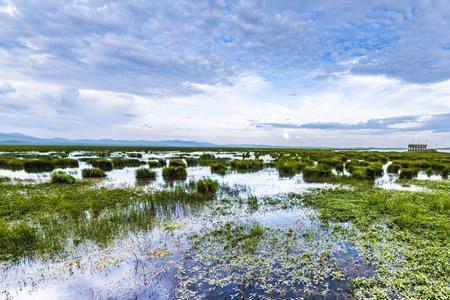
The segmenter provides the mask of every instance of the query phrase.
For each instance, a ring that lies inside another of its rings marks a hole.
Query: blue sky
[[[279,145],[352,146],[402,146],[414,140],[441,146],[450,146],[450,7],[449,1],[194,1],[20,1],[0,0],[0,132],[18,132],[43,137],[140,139],[154,140],[167,139],[197,140],[218,143],[250,143]]]

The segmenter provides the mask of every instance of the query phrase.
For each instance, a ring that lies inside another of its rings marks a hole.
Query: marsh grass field
[[[450,299],[450,154],[435,152],[418,153],[279,149],[228,149],[20,146],[0,146],[0,299]]]

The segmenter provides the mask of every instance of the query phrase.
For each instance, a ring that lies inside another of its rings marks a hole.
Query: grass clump
[[[401,169],[401,165],[398,163],[394,162],[390,164],[387,168],[387,172],[389,173],[398,174],[400,169]]]
[[[210,166],[211,172],[212,173],[218,174],[220,175],[224,175],[228,169],[228,168],[225,164],[217,162],[213,163],[212,162]]]
[[[114,158],[113,157],[112,162],[114,169],[122,169],[126,167],[138,167],[142,165],[144,163],[138,159],[119,158]]]
[[[85,178],[102,178],[107,176],[105,171],[99,168],[92,168],[90,169],[83,169],[82,172],[82,177]]]
[[[276,163],[276,168],[281,176],[292,176],[304,169],[307,165],[306,163],[300,161],[292,160],[281,160]]]
[[[51,183],[56,184],[72,184],[76,182],[76,179],[72,176],[69,174],[62,172],[53,172],[51,176]]]
[[[401,180],[410,179],[411,179],[417,176],[418,175],[418,171],[417,169],[407,168],[403,168],[400,170],[400,174],[399,177]]]
[[[163,178],[167,180],[185,180],[187,177],[187,172],[185,167],[179,166],[173,167],[175,166],[167,166],[169,167],[164,167],[162,173]]]
[[[219,184],[215,181],[211,179],[201,179],[203,180],[199,180],[196,184],[196,189],[198,194],[205,196],[209,198],[214,197],[219,187]]]
[[[141,180],[155,180],[156,178],[156,172],[153,171],[147,168],[138,168],[140,169],[136,169],[135,174],[136,179]]]
[[[77,159],[63,158],[58,158],[60,159],[55,159],[54,162],[55,166],[59,168],[78,168],[79,166],[79,162]]]
[[[241,160],[233,160],[231,163],[231,167],[234,169],[242,171],[253,171],[262,169],[264,166],[263,161],[258,159],[243,159]]]
[[[166,163],[165,159],[159,159],[157,160],[152,160],[148,161],[148,164],[150,168],[166,167]]]
[[[53,171],[56,167],[56,166],[52,160],[44,159],[36,159],[32,160],[26,160],[24,163],[24,168],[26,172],[31,173],[49,172]]]
[[[93,166],[93,167],[101,169],[104,171],[110,171],[113,169],[113,165],[112,161],[105,159],[91,159],[87,161]]]
[[[18,170],[23,170],[24,166],[24,161],[26,161],[21,159],[7,158],[1,158],[0,161],[0,168],[5,169],[17,171]]]
[[[169,167],[181,167],[185,168],[186,166],[186,165],[183,160],[179,159],[171,159],[169,163]]]
[[[332,178],[332,172],[330,167],[325,165],[318,165],[315,167],[305,167],[303,170],[303,177],[306,182],[323,182],[327,181],[331,176]]]

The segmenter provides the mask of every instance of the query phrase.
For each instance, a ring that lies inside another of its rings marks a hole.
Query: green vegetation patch
[[[85,178],[102,178],[107,176],[104,170],[103,170],[99,168],[93,168],[89,169],[83,169],[82,172],[82,177]]]
[[[168,167],[164,167],[162,171],[162,175],[164,179],[169,180],[185,180],[187,177],[187,172],[185,167],[180,166],[174,167],[175,166],[170,166]]]
[[[445,299],[450,297],[450,287],[449,283],[450,265],[450,200],[447,193],[450,188],[450,182],[432,183],[421,184],[435,189],[425,192],[416,192],[392,191],[354,185],[352,189],[332,190],[326,190],[306,195],[304,203],[320,212],[320,218],[323,222],[340,224],[351,223],[358,229],[351,237],[350,241],[356,243],[365,256],[376,268],[375,275],[369,278],[356,278],[352,280],[352,292],[358,298],[368,298],[387,299],[391,298],[408,299]]]
[[[156,172],[153,171],[153,170],[146,168],[138,168],[140,169],[136,169],[135,174],[136,179],[143,180],[155,180],[156,178]]]
[[[51,174],[51,183],[56,184],[72,184],[76,182],[76,179],[72,176],[69,174],[62,172],[56,172]]]

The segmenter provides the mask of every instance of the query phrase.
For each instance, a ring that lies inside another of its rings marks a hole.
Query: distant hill
[[[137,140],[124,140],[102,139],[78,139],[50,138],[38,138],[18,133],[0,133],[0,144],[5,145],[75,145],[98,146],[150,146],[173,147],[217,147],[218,145],[212,143],[178,140],[161,140],[157,141]]]

